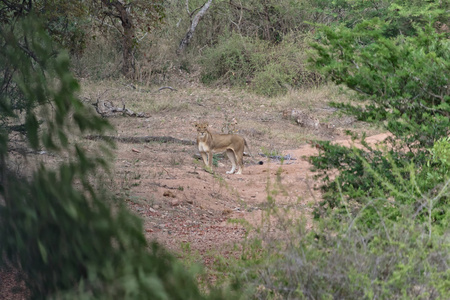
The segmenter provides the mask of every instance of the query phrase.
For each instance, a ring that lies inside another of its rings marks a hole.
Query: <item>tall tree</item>
[[[105,17],[106,17],[115,25],[118,20],[121,26],[120,32],[122,36],[122,45],[123,59],[122,72],[125,76],[130,77],[134,74],[135,69],[134,54],[135,47],[138,43],[138,40],[136,36],[136,30],[146,31],[150,31],[157,23],[161,22],[164,17],[164,9],[162,4],[162,0],[149,1],[141,0],[101,0],[99,13]],[[102,18],[103,22],[106,19]]]
[[[135,49],[139,42],[137,35],[142,32],[149,32],[163,20],[164,16],[163,0],[148,1],[144,0],[97,0],[91,1],[69,0],[24,0],[20,1],[8,0],[0,0],[0,23],[9,23],[16,18],[32,12],[46,20],[44,26],[53,38],[73,53],[81,53],[84,46],[85,34],[80,21],[84,20],[91,23],[95,20],[100,20],[99,26],[113,26],[120,32],[123,57],[122,72],[126,77],[132,77],[135,69],[134,57]]]

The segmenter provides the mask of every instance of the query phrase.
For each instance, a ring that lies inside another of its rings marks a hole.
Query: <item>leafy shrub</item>
[[[207,84],[216,83],[223,83],[241,87],[247,86],[252,91],[258,94],[269,96],[274,96],[286,93],[289,87],[304,87],[318,84],[321,80],[320,76],[310,71],[306,67],[306,59],[304,53],[304,49],[300,48],[296,43],[288,39],[272,47],[268,42],[241,36],[233,33],[229,39],[221,39],[216,46],[205,51],[204,55],[201,62],[203,67],[202,77],[202,81]]]
[[[291,80],[290,76],[282,71],[285,71],[281,69],[284,68],[277,63],[269,63],[263,67],[263,70],[255,74],[253,82],[252,81],[250,89],[258,94],[269,96],[274,96],[286,93],[288,84]]]
[[[450,200],[448,192],[449,176],[448,170],[441,163],[439,156],[435,156],[419,167],[405,159],[404,155],[398,152],[368,145],[363,139],[362,148],[349,148],[325,142],[318,142],[322,147],[323,151],[317,156],[309,158],[315,169],[320,171],[318,177],[322,178],[324,184],[321,188],[324,193],[323,199],[315,209],[315,217],[319,218],[330,213],[330,209],[345,214],[348,208],[342,202],[343,197],[350,199],[356,208],[367,205],[366,199],[376,199],[388,197],[390,201],[376,201],[376,206],[372,204],[364,210],[363,226],[372,227],[377,225],[380,212],[392,221],[408,217],[409,213],[399,209],[405,205],[415,208],[414,219],[419,222],[427,222],[442,229],[448,226],[450,219],[450,215],[447,208]],[[432,205],[434,214],[430,214],[426,207]],[[442,147],[440,143],[436,148],[445,149],[449,145]],[[432,203],[427,203],[424,198],[431,199]],[[447,192],[439,194],[442,189]]]
[[[432,156],[428,163],[428,167],[431,163],[438,165],[445,175],[449,175],[450,171],[450,137],[444,137],[435,142],[430,152]]]
[[[445,207],[438,202],[450,196],[450,182],[440,188],[417,192],[418,186],[414,180],[402,180],[393,186],[392,180],[383,173],[379,173],[366,164],[365,169],[373,175],[379,185],[391,191],[389,197],[382,196],[373,198],[361,196],[358,203],[346,196],[339,196],[340,209],[336,209],[316,220],[311,229],[306,229],[304,220],[286,218],[290,213],[284,214],[274,205],[275,199],[268,195],[268,209],[262,219],[266,222],[256,229],[256,238],[247,241],[238,260],[220,262],[226,271],[233,273],[235,280],[244,285],[248,294],[253,295],[253,299],[420,299],[445,299],[449,297],[449,280],[450,246],[448,242],[449,227],[438,224],[431,219]],[[412,205],[405,200],[412,197],[421,205]],[[389,157],[386,162],[393,165],[393,160]],[[418,170],[410,169],[411,174],[417,174]],[[280,240],[280,235],[286,238]]]
[[[289,236],[291,243],[277,243],[272,240],[263,242],[269,253],[251,267],[236,273],[239,281],[253,286],[254,299],[397,299],[405,298],[412,299],[440,299],[449,297],[448,286],[449,273],[446,267],[450,260],[448,244],[444,236],[434,235],[430,238],[423,238],[428,235],[426,226],[418,226],[406,219],[388,223],[382,216],[378,220],[379,226],[368,232],[361,231],[350,218],[343,220],[339,216],[339,222],[330,218],[322,219],[320,224],[316,224],[319,228],[308,234],[301,228]]]
[[[427,215],[428,219],[439,224],[444,228],[448,228],[450,225],[450,214],[448,210],[448,206],[450,203],[450,198],[448,194],[441,194],[441,190],[447,188],[450,183],[450,139],[448,136],[437,141],[430,150],[431,155],[425,164],[418,173],[415,179],[419,190],[423,191],[429,189],[427,195],[432,201],[435,208],[432,215]],[[422,211],[421,216],[426,216],[423,212],[425,210],[424,203],[421,203],[420,207]]]
[[[325,35],[321,42],[311,45],[316,49],[318,56],[312,59],[318,68],[338,84],[344,84],[359,93],[361,100],[370,100],[369,104],[364,106],[358,105],[335,105],[354,115],[361,120],[380,124],[392,133],[398,139],[404,142],[409,149],[421,149],[431,146],[435,140],[447,135],[450,124],[448,115],[450,108],[446,100],[449,96],[445,86],[450,76],[449,69],[450,55],[447,50],[450,44],[443,34],[439,34],[432,26],[428,25],[424,29],[418,28],[418,36],[411,37],[385,38],[386,23],[375,19],[370,21],[365,21],[351,29],[347,29],[341,26],[336,28],[321,27]]]
[[[428,164],[429,150],[437,139],[448,136],[450,107],[448,103],[450,98],[449,92],[445,87],[450,77],[450,57],[447,50],[450,45],[445,34],[438,33],[429,23],[422,28],[415,25],[416,35],[389,37],[387,23],[378,19],[373,19],[356,25],[351,29],[344,26],[330,27],[321,27],[323,35],[318,42],[312,45],[316,50],[316,56],[312,58],[318,68],[332,80],[338,84],[343,84],[357,92],[363,104],[332,104],[347,113],[356,116],[359,120],[374,123],[393,134],[383,149],[374,149],[362,141],[363,149],[353,151],[337,145],[319,142],[326,150],[311,161],[317,170],[322,170],[322,175],[326,182],[324,189],[327,193],[325,204],[332,208],[339,205],[340,194],[360,202],[365,197],[386,197],[393,196],[399,204],[420,205],[422,190],[430,191],[437,186],[444,183],[445,178],[441,177],[439,182],[424,181],[421,169]],[[328,175],[333,168],[340,171],[334,180]],[[379,180],[379,174],[383,174],[388,178],[389,186]],[[444,197],[440,202],[441,208],[449,203]]]
[[[242,37],[236,34],[232,34],[229,38],[222,38],[214,48],[208,48],[205,52],[201,60],[202,68],[203,66],[202,77],[202,82],[208,84],[220,80],[221,82],[233,85],[244,86],[247,80],[254,71],[254,68],[261,63],[258,54],[264,47],[264,43],[256,44],[251,38]]]

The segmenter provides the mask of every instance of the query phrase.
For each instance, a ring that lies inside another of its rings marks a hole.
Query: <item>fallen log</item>
[[[186,145],[195,145],[195,142],[191,140],[185,140],[179,139],[169,136],[153,136],[131,137],[118,137],[114,136],[94,135],[89,135],[84,138],[91,140],[96,140],[115,141],[125,143],[133,143],[137,144],[142,143],[156,142],[165,143],[176,143]]]

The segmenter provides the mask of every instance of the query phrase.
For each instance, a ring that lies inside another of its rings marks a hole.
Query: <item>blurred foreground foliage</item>
[[[57,49],[37,19],[30,15],[16,23],[0,28],[0,71],[3,75],[0,98],[1,127],[0,146],[0,254],[2,258],[0,268],[14,267],[20,271],[27,286],[29,298],[37,299],[226,299],[223,292],[212,289],[209,294],[201,293],[193,273],[187,270],[170,254],[155,243],[148,245],[144,237],[141,220],[122,207],[110,207],[111,197],[104,189],[99,175],[108,170],[107,160],[111,158],[110,145],[105,145],[95,151],[85,151],[77,138],[87,132],[101,134],[111,126],[83,104],[76,96],[79,86],[69,69],[69,58],[66,52]],[[15,152],[21,147],[25,147],[24,155],[28,156],[35,151],[50,151],[63,159],[55,166],[50,166],[42,162],[27,169],[12,169]],[[20,141],[25,141],[26,145],[21,146]]]

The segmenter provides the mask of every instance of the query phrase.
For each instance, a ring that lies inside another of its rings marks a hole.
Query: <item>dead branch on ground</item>
[[[121,107],[117,107],[111,102],[113,101],[104,101],[97,99],[97,102],[92,104],[95,108],[97,112],[98,113],[103,117],[111,117],[119,115],[143,118],[148,117],[148,115],[142,112],[137,113],[125,107],[125,105],[122,101],[123,106]]]
[[[91,140],[96,140],[115,141],[125,143],[133,143],[137,144],[142,143],[156,142],[165,143],[176,143],[186,145],[194,145],[195,141],[178,139],[170,136],[154,136],[132,137],[119,137],[113,136],[93,135],[89,135],[84,138]]]

